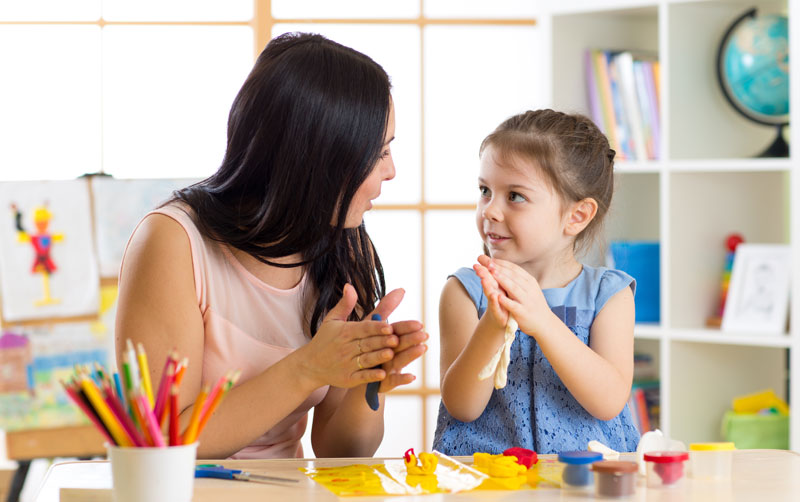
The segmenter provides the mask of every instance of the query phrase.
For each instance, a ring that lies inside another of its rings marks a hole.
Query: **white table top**
[[[634,496],[623,500],[630,501],[666,502],[785,501],[800,502],[800,454],[781,450],[740,450],[734,452],[732,480],[725,482],[687,479],[680,489],[646,489],[641,478]],[[314,501],[335,501],[340,499],[326,488],[307,477],[298,469],[302,467],[324,467],[341,466],[361,463],[376,464],[387,460],[374,458],[363,459],[342,458],[338,459],[302,459],[227,461],[198,461],[202,463],[218,462],[256,474],[264,474],[299,479],[296,486],[283,486],[214,479],[195,479],[194,502],[215,501],[243,502],[271,500]],[[48,471],[37,495],[36,502],[80,501],[89,502],[111,501],[111,471],[108,461],[81,461],[55,464]],[[440,494],[409,496],[347,497],[355,502],[403,501],[480,501],[497,500],[510,501],[551,500],[585,502],[594,498],[565,496],[561,490],[552,488],[524,489],[513,491],[489,491],[481,490],[451,494]],[[470,464],[471,457],[458,458]]]

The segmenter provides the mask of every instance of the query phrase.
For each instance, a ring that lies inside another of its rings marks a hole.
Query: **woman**
[[[425,352],[427,335],[418,321],[387,323],[368,320],[373,312],[386,319],[402,300],[403,290],[386,293],[380,262],[361,219],[380,192],[381,183],[396,175],[389,146],[394,136],[394,113],[386,71],[368,57],[315,34],[286,34],[269,42],[234,100],[229,116],[227,149],[220,169],[206,180],[176,192],[172,200],[143,219],[130,239],[120,274],[120,293],[117,320],[117,357],[120,361],[125,339],[143,343],[151,360],[151,380],[158,383],[168,351],[174,350],[191,361],[180,387],[179,404],[182,427],[189,421],[194,400],[203,385],[212,384],[230,369],[242,369],[241,383],[231,389],[201,435],[198,456],[208,458],[303,457],[301,441],[310,407],[315,407],[311,439],[316,456],[372,456],[383,437],[383,404],[373,412],[365,401],[365,383],[380,381],[380,393],[413,381],[414,376],[400,370]]]

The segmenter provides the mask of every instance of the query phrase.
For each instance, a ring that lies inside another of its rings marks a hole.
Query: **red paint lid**
[[[644,460],[656,463],[669,463],[680,462],[688,460],[688,452],[676,451],[653,451],[644,454]]]

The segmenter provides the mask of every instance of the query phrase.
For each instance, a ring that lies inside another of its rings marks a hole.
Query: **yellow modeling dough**
[[[419,461],[421,465],[417,465],[417,459],[415,455],[409,452],[408,454],[408,458],[405,462],[408,475],[430,475],[434,474],[439,459],[431,453],[423,452],[419,454]]]

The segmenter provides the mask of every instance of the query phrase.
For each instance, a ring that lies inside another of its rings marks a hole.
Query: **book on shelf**
[[[634,382],[628,402],[633,417],[634,423],[641,434],[659,428],[660,400],[660,384],[658,380],[643,380]]]
[[[639,161],[659,158],[660,150],[660,117],[658,95],[658,63],[655,57],[649,54],[636,51],[615,51],[596,49],[589,49],[585,55],[585,68],[587,89],[590,112],[594,121],[607,135],[610,143],[621,159]]]

